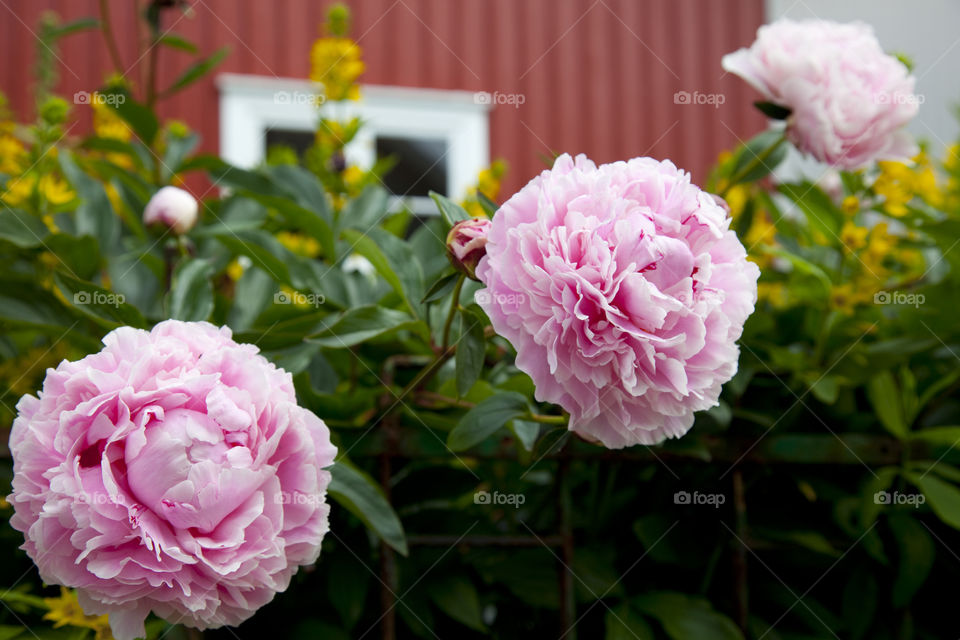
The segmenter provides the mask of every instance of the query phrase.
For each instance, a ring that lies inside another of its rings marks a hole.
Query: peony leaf
[[[165,89],[161,94],[163,96],[168,96],[188,86],[205,75],[215,67],[227,56],[230,51],[229,47],[223,47],[207,57],[198,61],[186,69],[169,88]]]
[[[471,218],[465,209],[448,198],[436,192],[430,191],[429,195],[435,202],[444,220],[451,226],[460,221],[467,220]]]
[[[91,235],[98,240],[101,251],[108,254],[112,252],[120,235],[120,224],[102,184],[85,173],[76,163],[69,153],[60,153],[59,157],[61,167],[67,179],[83,201],[75,211],[76,227],[76,236]]]
[[[423,297],[423,272],[420,262],[410,244],[381,229],[374,228],[364,233],[351,229],[343,230],[343,237],[352,245],[350,250],[355,252],[368,259],[380,274],[403,299],[414,316],[420,318],[418,301]]]
[[[430,287],[421,299],[421,303],[425,303],[434,302],[443,298],[452,291],[457,281],[461,275],[457,272],[452,272],[440,278],[435,282]]]
[[[467,394],[479,378],[483,368],[486,348],[483,319],[476,314],[467,310],[460,312],[461,329],[460,338],[456,345],[456,362],[455,373],[458,398]]]
[[[889,517],[888,522],[899,550],[898,571],[893,588],[893,606],[898,609],[907,605],[926,580],[932,568],[936,554],[935,545],[927,529],[914,518],[900,513],[894,513]]]
[[[475,587],[471,582],[460,576],[448,575],[431,584],[429,590],[430,597],[439,609],[455,620],[474,630],[484,631],[485,627],[482,620],[481,606],[479,597]]]
[[[787,107],[783,106],[767,101],[754,101],[754,106],[768,117],[777,120],[786,120],[793,111]]]
[[[953,485],[931,474],[924,473],[908,472],[905,477],[923,492],[933,511],[943,522],[956,529],[960,529],[960,489]]]
[[[867,385],[867,395],[879,420],[888,431],[895,436],[902,439],[908,435],[909,426],[905,420],[900,392],[890,371],[883,371],[870,379]]]
[[[0,239],[8,241],[20,248],[33,248],[44,244],[44,240],[50,233],[47,227],[37,216],[15,209],[7,209],[0,212]]]
[[[632,610],[627,603],[623,603],[619,607],[608,609],[605,620],[605,640],[654,640],[655,636],[649,624],[639,615]]]
[[[670,638],[674,640],[706,639],[717,640],[743,640],[743,634],[731,620],[722,614],[712,609],[710,603],[704,599],[671,592],[657,592],[640,596],[634,599],[633,604],[640,611],[659,621]]]
[[[177,267],[173,275],[169,299],[170,308],[169,313],[172,319],[188,321],[206,321],[214,309],[213,288],[211,280],[213,273],[213,266],[205,259],[188,259]]]
[[[783,144],[783,132],[775,130],[768,130],[756,136],[741,146],[737,153],[731,173],[731,185],[759,180],[772,172],[786,157],[787,145]]]
[[[521,416],[528,412],[527,399],[522,395],[515,392],[501,392],[487,398],[468,411],[450,433],[447,442],[448,447],[455,452],[467,449],[482,441],[513,419]]]
[[[426,327],[423,323],[412,318],[408,313],[373,305],[348,310],[323,330],[304,339],[330,348],[346,348],[395,330],[406,329],[426,331]]]
[[[382,490],[368,474],[342,459],[330,468],[332,477],[328,490],[329,496],[353,514],[388,545],[404,556],[409,554],[405,536],[401,522],[386,498]]]
[[[138,309],[125,302],[124,296],[89,282],[83,281],[61,272],[55,272],[54,280],[66,299],[73,307],[85,315],[98,320],[106,321],[110,326],[125,325],[142,328],[148,324]]]

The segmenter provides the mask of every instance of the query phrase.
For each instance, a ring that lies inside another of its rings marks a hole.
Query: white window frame
[[[243,74],[225,73],[217,76],[216,83],[220,94],[219,107],[220,155],[229,163],[248,169],[260,165],[265,159],[265,136],[272,129],[315,131],[320,115],[341,120],[360,117],[365,123],[357,136],[345,149],[346,161],[365,169],[372,167],[376,159],[375,143],[378,136],[441,140],[446,144],[447,195],[455,199],[462,199],[476,183],[479,172],[489,165],[489,102],[476,99],[477,93],[463,91],[368,85],[361,86],[361,100],[318,105],[315,85],[308,80]],[[394,208],[405,205],[418,214],[433,215],[437,210],[428,197],[408,197],[395,199]]]

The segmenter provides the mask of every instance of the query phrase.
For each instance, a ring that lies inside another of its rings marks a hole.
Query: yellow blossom
[[[93,126],[95,134],[99,137],[113,139],[123,141],[129,141],[132,135],[132,131],[124,120],[117,114],[116,110],[107,104],[100,98],[100,94],[94,94],[91,104],[93,111]]]
[[[852,251],[856,251],[866,246],[866,240],[869,233],[869,229],[857,225],[851,221],[846,221],[841,230],[840,239],[845,249]]]
[[[319,38],[313,45],[310,55],[311,64],[310,79],[319,84],[323,85],[325,98],[334,101],[359,99],[359,86],[356,82],[365,69],[365,65],[361,58],[361,49],[352,39],[344,37]]]
[[[304,234],[285,231],[281,231],[276,234],[277,240],[290,251],[298,255],[310,258],[314,258],[318,256],[320,252],[320,246],[318,241],[314,238]]]
[[[53,205],[57,205],[64,204],[73,200],[76,194],[67,182],[62,178],[54,174],[46,174],[39,180],[39,188],[45,199]]]
[[[43,598],[50,610],[42,617],[46,620],[52,621],[54,628],[69,626],[95,630],[95,640],[113,640],[107,615],[89,616],[85,614],[79,604],[75,591],[61,587],[61,595],[57,598]]]
[[[860,209],[860,204],[859,199],[855,196],[851,195],[844,198],[841,204],[841,208],[844,213],[851,216],[858,212]]]
[[[226,273],[230,279],[236,282],[241,278],[245,270],[242,264],[236,259],[235,259],[230,262],[226,268]]]
[[[785,308],[788,302],[787,291],[782,282],[759,282],[757,285],[758,300],[769,303],[774,308]]]

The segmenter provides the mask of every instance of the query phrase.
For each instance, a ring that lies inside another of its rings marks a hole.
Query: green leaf
[[[468,310],[460,312],[461,332],[460,338],[456,345],[456,363],[455,372],[458,398],[467,394],[479,378],[483,368],[486,348],[486,342],[484,332],[484,321],[476,314]]]
[[[758,180],[766,176],[782,162],[787,152],[787,145],[779,142],[783,137],[783,133],[775,130],[769,130],[757,135],[739,148],[731,174],[731,179],[736,178],[736,183],[750,182]]]
[[[55,275],[55,281],[67,300],[73,307],[89,317],[106,321],[112,325],[125,325],[141,328],[146,327],[147,323],[139,310],[125,302],[125,297],[121,294],[116,293],[89,282],[83,281],[58,271]]]
[[[420,262],[410,244],[381,229],[373,228],[364,234],[354,230],[348,229],[343,232],[344,239],[352,244],[352,250],[368,259],[380,274],[403,299],[414,316],[419,317],[418,301],[423,297],[423,273]]]
[[[60,164],[67,179],[83,199],[75,214],[76,224],[76,235],[91,235],[97,239],[101,250],[106,253],[112,253],[120,233],[119,220],[115,214],[102,184],[88,175],[79,168],[69,153],[59,153]]]
[[[843,223],[844,215],[833,203],[829,196],[811,182],[802,182],[798,184],[779,184],[779,191],[790,198],[805,215],[811,227],[821,232],[830,243],[839,243],[839,233]]]
[[[893,588],[893,606],[899,609],[909,604],[917,591],[926,580],[934,564],[936,553],[935,544],[927,529],[914,518],[900,513],[891,514],[888,521],[899,551],[897,576]]]
[[[510,423],[509,427],[525,451],[533,451],[540,430],[540,426],[537,422],[515,419]]]
[[[660,622],[668,636],[674,640],[744,640],[742,633],[736,625],[727,617],[713,610],[708,601],[678,593],[666,592],[659,592],[640,596],[634,599],[633,604],[639,610]]]
[[[908,426],[905,420],[900,392],[890,371],[884,371],[870,378],[867,385],[867,395],[879,420],[890,433],[901,439],[905,438],[908,433]]]
[[[769,118],[777,120],[784,120],[788,118],[792,112],[789,108],[767,101],[756,101],[753,105]]]
[[[96,18],[88,17],[86,18],[81,18],[75,21],[46,30],[44,34],[49,42],[53,41],[78,32],[99,28],[100,22]]]
[[[257,230],[240,231],[216,236],[218,240],[236,254],[247,255],[256,266],[262,269],[277,281],[294,287],[288,267],[283,260],[277,256],[286,250],[268,233]]]
[[[500,392],[482,401],[466,413],[450,433],[447,442],[450,449],[456,452],[464,450],[482,441],[494,433],[510,420],[522,416],[528,412],[527,399],[522,395],[515,392]]]
[[[198,51],[197,46],[193,43],[175,34],[169,33],[161,35],[158,39],[158,43],[169,47],[190,53],[195,55]]]
[[[435,202],[444,220],[451,226],[460,221],[472,219],[464,208],[452,201],[447,197],[430,190],[429,195]]]
[[[443,276],[433,283],[421,299],[421,303],[425,303],[434,302],[441,299],[451,292],[455,286],[457,281],[461,275],[457,271]]]
[[[960,426],[940,426],[918,430],[910,433],[910,439],[922,441],[934,446],[952,448],[960,444]]]
[[[278,196],[262,195],[250,192],[249,196],[269,207],[276,209],[286,220],[288,224],[301,229],[311,236],[317,239],[323,250],[324,256],[332,261],[335,254],[335,247],[334,234],[331,226],[317,211],[306,208],[290,200],[286,197]]]
[[[387,213],[389,204],[389,194],[382,188],[372,185],[365,188],[357,198],[348,201],[340,215],[339,220],[339,228],[351,228],[366,231],[373,227],[377,226]]]
[[[34,248],[44,244],[44,240],[50,233],[47,227],[38,217],[23,211],[9,208],[0,211],[0,238],[9,242],[20,248]]]
[[[921,490],[928,501],[935,514],[945,523],[952,527],[960,529],[960,490],[956,486],[946,482],[931,474],[924,475],[914,472],[908,472],[905,477]]]
[[[213,287],[211,279],[213,274],[213,266],[205,259],[189,259],[177,266],[173,276],[171,290],[169,296],[171,318],[186,321],[203,321],[208,319],[214,308]]]
[[[305,338],[307,341],[331,348],[346,348],[395,330],[404,329],[416,329],[425,330],[425,326],[422,322],[415,320],[405,312],[372,305],[348,310],[337,318],[333,323],[323,330]]]
[[[499,208],[499,206],[489,198],[481,191],[477,189],[476,196],[478,201],[488,217],[492,218]]]
[[[655,640],[654,632],[644,618],[634,612],[626,602],[617,607],[608,609],[605,619],[605,640]]]
[[[188,86],[205,75],[220,63],[228,54],[230,50],[229,47],[223,47],[212,54],[208,57],[200,60],[188,67],[173,84],[162,92],[163,97],[172,94]]]
[[[161,178],[164,183],[170,181],[173,175],[178,172],[187,155],[192,152],[199,140],[197,134],[191,134],[184,136],[180,136],[168,135],[166,141],[166,147],[163,160],[161,164]]]
[[[370,575],[361,561],[348,553],[333,553],[325,559],[325,568],[327,579],[327,597],[339,613],[346,628],[352,629],[361,617],[364,610]],[[307,636],[312,639],[326,636]]]
[[[773,255],[781,257],[790,262],[797,271],[814,277],[820,284],[825,294],[830,292],[832,285],[830,278],[823,269],[802,257],[784,249],[777,247],[764,249],[765,251]]]
[[[262,270],[256,267],[250,267],[244,271],[235,288],[234,302],[228,316],[228,324],[236,331],[243,331],[249,329],[263,310],[270,304],[276,292],[276,284],[272,278]]]
[[[102,96],[113,98],[107,100],[108,106],[112,107],[123,120],[129,124],[131,128],[146,145],[152,145],[159,130],[159,121],[151,109],[133,99],[132,95],[125,88],[117,87],[111,87],[98,91]]]
[[[485,627],[482,620],[480,600],[475,587],[470,581],[460,576],[448,575],[430,585],[429,593],[432,599],[439,609],[455,620],[468,627],[478,631],[484,631]]]
[[[369,475],[341,459],[330,468],[332,477],[328,490],[330,496],[359,519],[388,545],[404,556],[409,553],[402,525],[397,515],[387,500],[382,490]]]

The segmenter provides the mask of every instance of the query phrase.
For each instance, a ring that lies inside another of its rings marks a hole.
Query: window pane
[[[376,151],[378,159],[389,155],[396,160],[396,164],[384,178],[384,183],[391,192],[397,195],[420,196],[427,196],[431,190],[441,193],[447,193],[446,142],[441,139],[421,139],[390,137],[376,137]]]
[[[291,148],[301,157],[306,150],[313,144],[315,135],[312,131],[277,129],[270,129],[266,132],[265,151],[276,145],[283,145]]]

